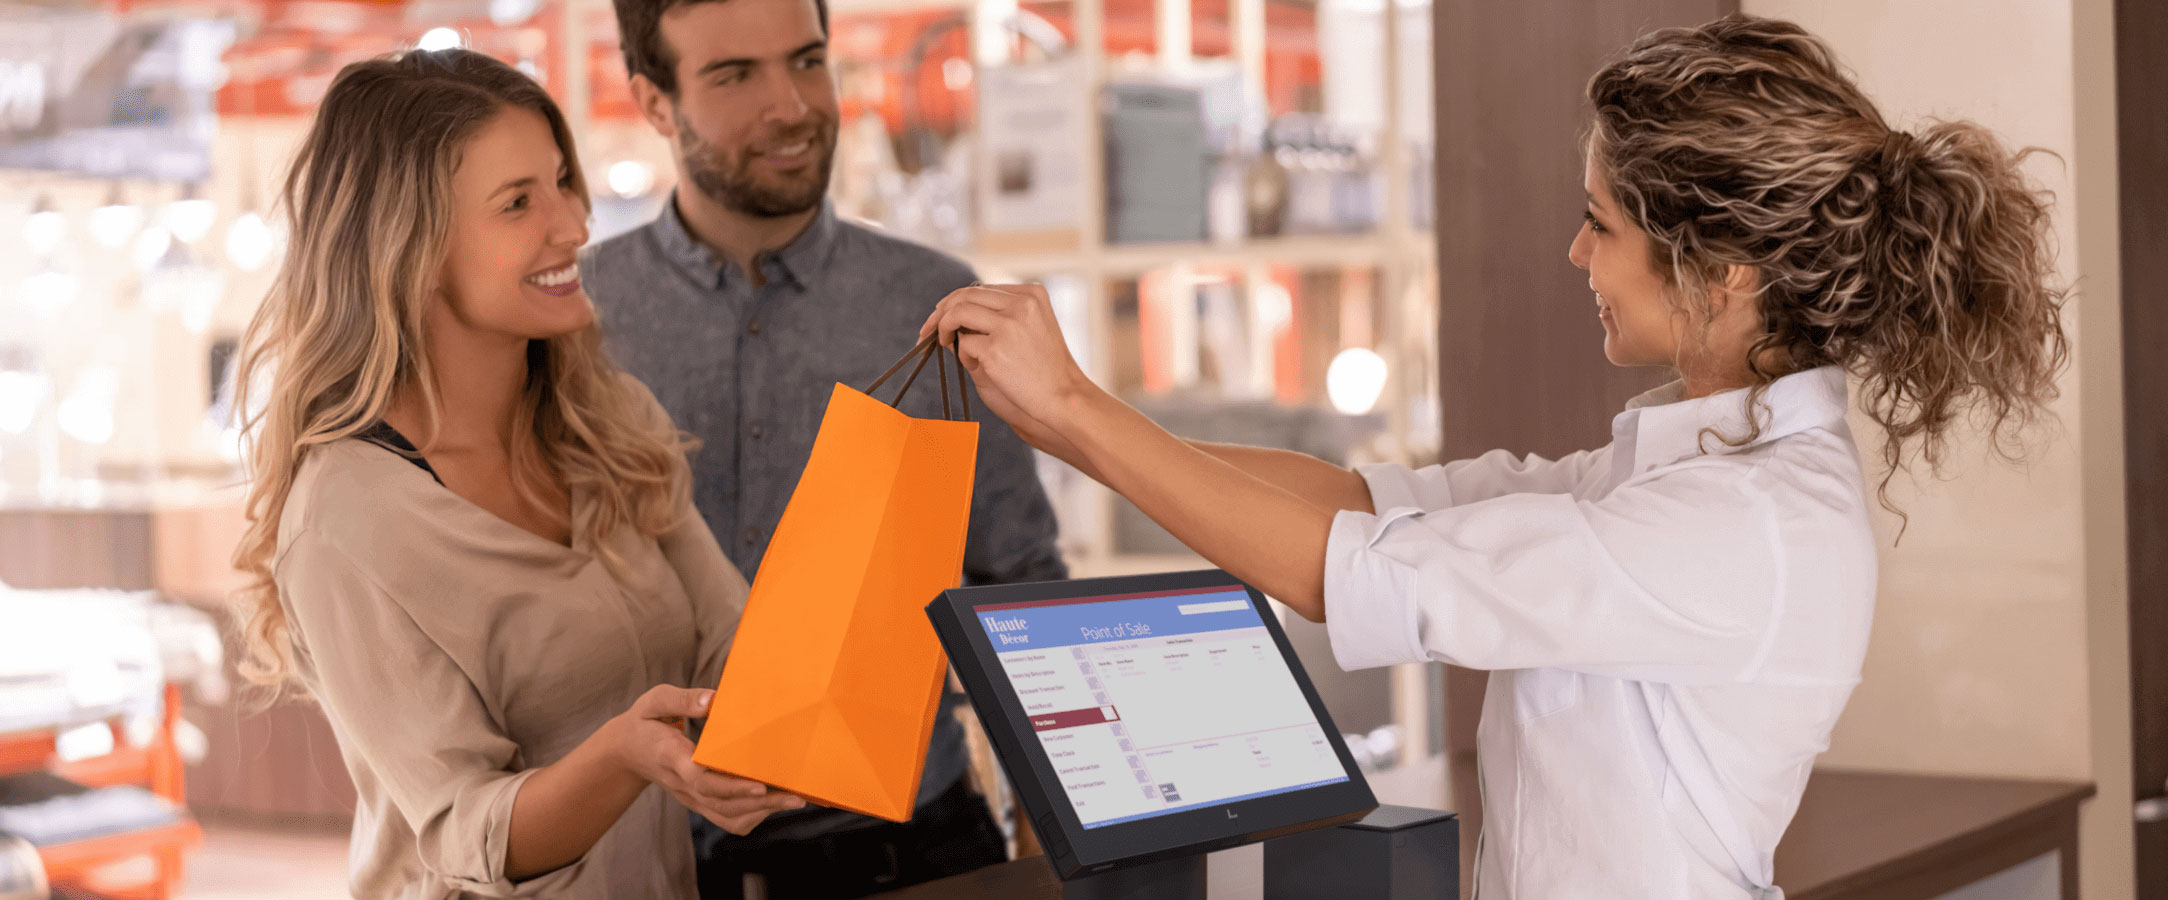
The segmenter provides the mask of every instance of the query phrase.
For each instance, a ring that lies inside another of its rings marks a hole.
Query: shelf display
[[[1104,355],[1113,283],[1190,266],[1286,266],[1323,271],[1377,270],[1381,293],[1395,299],[1424,277],[1434,255],[1413,225],[1429,203],[1380,200],[1420,189],[1407,175],[1420,147],[1389,153],[1378,115],[1341,108],[1358,86],[1325,67],[1328,14],[1338,6],[1269,0],[1115,0],[972,4],[935,0],[836,0],[831,31],[844,125],[833,192],[840,212],[870,215],[900,234],[956,252],[990,280],[1080,278],[1082,342]],[[238,36],[219,58],[231,74],[216,91],[219,130],[208,180],[183,184],[30,184],[19,196],[40,230],[59,236],[51,261],[20,271],[0,263],[0,283],[18,279],[22,290],[0,290],[0,502],[80,505],[148,495],[175,476],[230,483],[236,447],[212,385],[174,374],[233,338],[277,268],[278,225],[263,218],[270,181],[323,83],[338,65],[419,40],[426,26],[449,29],[466,45],[526,65],[565,101],[595,182],[597,239],[650,216],[670,191],[668,149],[637,116],[626,91],[611,9],[599,0],[556,0],[485,18],[477,6],[448,21],[413,22],[380,4],[326,0],[345,25],[328,30],[283,5],[237,6]],[[1398,373],[1424,368],[1388,344],[1423,318],[1418,311],[1375,331],[1375,351]],[[1395,380],[1380,405],[1396,410],[1428,388]],[[96,266],[115,246],[140,265]],[[1339,66],[1376,63],[1341,54]],[[1086,366],[1108,376],[1103,355]]]
[[[0,586],[0,834],[15,836],[35,849],[45,877],[56,887],[72,885],[104,895],[167,897],[179,886],[185,853],[201,840],[201,831],[185,812],[184,764],[202,753],[203,736],[179,716],[183,684],[214,700],[224,695],[222,650],[215,624],[201,611],[161,601],[149,593],[93,590],[23,591]]]
[[[217,81],[217,55],[234,37],[232,22],[197,18],[158,20],[126,19],[101,10],[17,6],[12,8],[6,36],[0,38],[0,58],[12,63],[0,71],[0,114],[0,169],[36,169],[99,175],[198,181],[209,176],[212,165],[210,139],[216,123],[210,95]],[[15,102],[30,92],[37,102]]]
[[[1040,64],[988,68],[978,79],[982,122],[980,152],[984,161],[976,173],[981,225],[980,247],[1046,245],[1073,250],[1083,204],[1090,198],[1085,162],[1088,102],[1071,87],[1083,76],[1080,60],[1072,57]]]
[[[25,591],[0,587],[0,734],[66,729],[115,718],[141,720],[157,718],[164,700],[164,686],[171,681],[195,685],[206,694],[223,697],[226,688],[220,668],[223,652],[216,627],[208,615],[189,607],[161,602],[151,593],[97,590]]]
[[[41,848],[56,847],[131,832],[171,826],[180,823],[186,815],[177,805],[142,788],[126,785],[95,789],[46,772],[33,772],[0,778],[0,832],[11,833]]]

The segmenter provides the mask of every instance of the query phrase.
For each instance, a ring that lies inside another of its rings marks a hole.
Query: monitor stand
[[[1063,900],[1207,900],[1207,857],[1202,853],[1178,858],[1061,881]]]

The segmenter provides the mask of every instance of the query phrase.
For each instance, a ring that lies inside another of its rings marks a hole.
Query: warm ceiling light
[[[423,34],[417,43],[416,48],[427,51],[439,51],[463,47],[463,39],[459,32],[453,28],[440,26],[429,30]]]
[[[1387,363],[1378,353],[1365,348],[1350,348],[1340,352],[1329,365],[1326,377],[1328,398],[1336,410],[1347,415],[1360,415],[1368,413],[1375,407],[1387,380]]]

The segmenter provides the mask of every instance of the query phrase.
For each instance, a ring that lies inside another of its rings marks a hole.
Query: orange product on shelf
[[[55,735],[46,731],[0,735],[0,777],[34,771],[44,770],[55,752]]]
[[[39,855],[54,886],[79,888],[115,900],[166,900],[177,896],[183,879],[185,854],[201,844],[202,832],[198,824],[185,819],[162,826],[40,848]]]
[[[165,900],[176,895],[183,881],[185,854],[201,843],[201,827],[184,817],[155,827],[40,847],[38,852],[50,882],[56,886],[77,888],[120,900]],[[91,788],[131,785],[142,787],[178,806],[186,804],[184,766],[172,736],[180,720],[180,687],[169,683],[164,688],[162,721],[148,747],[127,746],[117,722],[105,723],[115,731],[116,749],[107,755],[64,763],[53,760],[57,737],[51,730],[0,736],[0,777],[42,771]]]
[[[150,744],[141,747],[131,746],[125,741],[118,723],[108,723],[115,736],[114,751],[103,756],[50,766],[51,772],[89,787],[137,785],[178,804],[185,804],[185,767],[171,735],[179,723],[180,687],[169,683],[164,688],[163,719]]]

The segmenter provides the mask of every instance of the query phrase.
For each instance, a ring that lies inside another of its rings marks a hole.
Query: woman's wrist
[[[627,783],[636,783],[643,788],[652,780],[633,736],[631,713],[622,713],[606,721],[597,731],[593,738],[598,744],[600,760],[612,776]]]
[[[538,876],[568,864],[585,854],[648,786],[648,777],[639,770],[632,721],[622,714],[606,721],[563,758],[535,769],[516,792],[505,864],[507,877],[516,881]]]
[[[1072,374],[1055,393],[1051,411],[1042,421],[1056,439],[1074,444],[1072,436],[1077,428],[1087,425],[1094,413],[1097,402],[1108,394],[1079,370],[1072,370]]]

